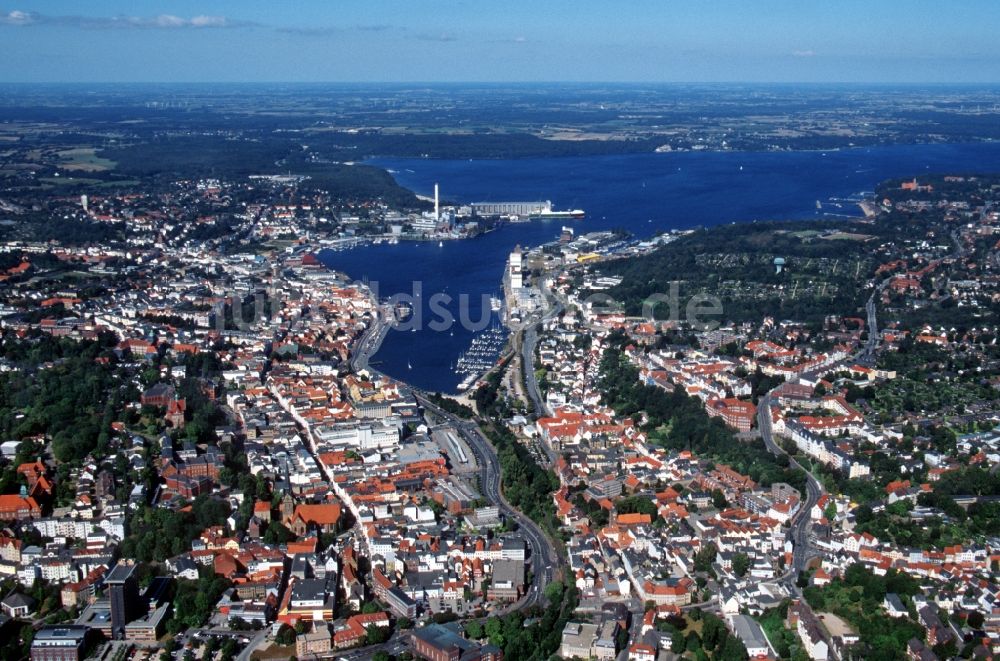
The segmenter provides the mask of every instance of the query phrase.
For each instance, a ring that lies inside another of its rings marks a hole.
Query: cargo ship
[[[573,210],[561,211],[543,210],[531,213],[529,217],[533,219],[540,219],[544,220],[553,219],[572,219],[581,220],[585,218],[585,211],[578,209]]]

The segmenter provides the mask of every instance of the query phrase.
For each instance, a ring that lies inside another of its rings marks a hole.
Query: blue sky
[[[95,82],[150,81],[179,82],[246,81],[610,81],[889,82],[1000,82],[1000,3],[995,0],[934,1],[922,0],[622,0],[602,2],[583,0],[393,0],[199,1],[174,0],[125,2],[109,0],[23,2],[0,0],[0,82],[72,81]]]

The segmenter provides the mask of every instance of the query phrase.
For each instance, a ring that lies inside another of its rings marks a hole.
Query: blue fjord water
[[[458,203],[482,201],[552,200],[555,209],[583,208],[587,213],[586,221],[539,221],[508,225],[476,239],[456,241],[372,245],[341,252],[325,251],[321,256],[326,265],[377,286],[380,296],[414,292],[414,283],[420,283],[422,304],[414,311],[426,321],[419,331],[390,331],[372,365],[388,374],[428,390],[454,392],[461,378],[451,370],[454,362],[475,334],[458,323],[444,331],[427,328],[426,322],[437,317],[427,307],[433,293],[444,293],[453,299],[448,308],[457,319],[459,295],[469,296],[469,317],[476,322],[489,314],[488,296],[499,293],[505,258],[515,245],[533,246],[556,239],[563,224],[572,224],[578,233],[623,228],[642,238],[664,230],[759,220],[817,218],[816,202],[868,192],[883,179],[934,173],[1000,172],[1000,143],[948,145],[911,145],[824,152],[746,153],[742,152],[642,154],[597,157],[491,160],[375,159],[372,164],[391,170],[400,184],[427,196],[439,182],[443,200]],[[824,211],[858,215],[858,208],[846,203],[841,209],[824,204]]]

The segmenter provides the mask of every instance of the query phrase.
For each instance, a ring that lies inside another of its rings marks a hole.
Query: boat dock
[[[459,391],[467,390],[480,376],[491,369],[497,362],[507,341],[507,330],[502,326],[498,324],[476,335],[468,348],[460,355],[453,372],[464,377],[458,387]]]

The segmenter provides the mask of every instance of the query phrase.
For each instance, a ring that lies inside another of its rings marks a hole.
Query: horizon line
[[[943,86],[968,86],[979,85],[1000,87],[1000,80],[990,81],[855,81],[847,80],[825,81],[770,81],[766,80],[698,81],[666,80],[653,81],[631,80],[614,81],[560,80],[529,80],[507,81],[485,80],[447,81],[412,80],[322,80],[300,81],[264,80],[223,80],[201,81],[153,80],[64,80],[8,81],[0,80],[0,85],[208,85],[423,85],[624,85],[769,85],[796,86],[848,85],[865,86],[883,86],[887,85],[906,86],[928,85]]]

